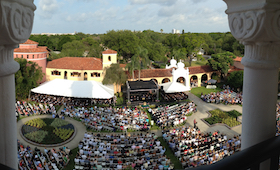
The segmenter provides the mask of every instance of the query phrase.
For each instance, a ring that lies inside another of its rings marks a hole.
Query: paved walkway
[[[238,105],[231,105],[217,104],[207,103],[203,101],[192,93],[188,92],[189,99],[192,100],[197,106],[197,110],[199,110],[187,119],[188,123],[193,126],[194,119],[196,119],[198,128],[203,132],[212,132],[218,130],[222,133],[228,134],[226,135],[230,138],[231,138],[235,135],[241,134],[242,125],[239,125],[230,129],[225,126],[221,125],[217,125],[212,127],[210,127],[201,120],[208,117],[208,113],[205,111],[213,110],[218,108],[223,111],[227,111],[236,110],[241,113],[242,113],[242,107]]]

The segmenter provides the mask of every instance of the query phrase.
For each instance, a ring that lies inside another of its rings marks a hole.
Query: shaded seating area
[[[158,101],[159,97],[159,88],[157,84],[154,80],[146,81],[139,80],[137,81],[127,81],[126,84],[126,90],[128,102],[142,101],[145,102],[154,102]]]

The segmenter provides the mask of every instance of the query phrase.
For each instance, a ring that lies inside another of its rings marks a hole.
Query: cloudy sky
[[[55,33],[73,33],[74,31],[86,33],[105,33],[110,30],[133,30],[140,31],[150,29],[159,32],[162,28],[164,33],[170,33],[173,28],[180,30],[184,29],[185,32],[225,32],[229,31],[227,16],[224,11],[226,10],[226,4],[221,0],[35,0],[35,4],[37,7],[35,14],[34,24],[32,33],[40,33],[44,32]]]

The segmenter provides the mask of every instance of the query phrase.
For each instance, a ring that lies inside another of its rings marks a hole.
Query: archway
[[[165,83],[170,82],[170,79],[168,78],[164,78],[162,81],[162,83]]]
[[[201,81],[202,85],[206,85],[208,80],[208,78],[207,74],[203,74],[201,78]]]
[[[197,87],[198,85],[198,79],[196,75],[193,75],[190,79],[190,86],[193,87]]]
[[[183,77],[179,77],[177,80],[177,82],[184,84],[185,84],[185,78]]]
[[[158,81],[155,79],[150,79],[153,80],[157,83],[155,84],[158,84]]]
[[[65,71],[64,74],[64,79],[67,79],[67,71]]]
[[[84,75],[84,79],[86,82],[87,78],[87,72],[85,72]]]

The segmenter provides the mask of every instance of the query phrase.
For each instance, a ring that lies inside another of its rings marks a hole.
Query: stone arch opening
[[[158,81],[155,79],[150,79],[153,80],[157,83],[155,84],[158,84]]]
[[[170,79],[168,78],[164,78],[162,81],[162,83],[165,83],[170,82]]]
[[[198,77],[195,75],[193,75],[190,79],[190,86],[193,87],[197,87],[198,85]]]
[[[183,77],[179,77],[176,81],[180,83],[185,84],[185,78]]]
[[[202,85],[206,85],[208,80],[208,75],[207,74],[203,74],[201,78],[201,81]]]
[[[88,77],[87,72],[85,72],[84,75],[84,80],[86,81]]]
[[[67,71],[65,71],[64,74],[64,79],[67,79]]]

